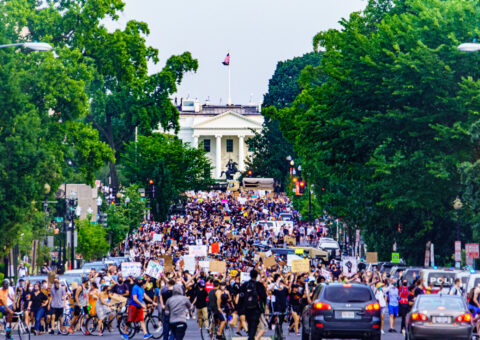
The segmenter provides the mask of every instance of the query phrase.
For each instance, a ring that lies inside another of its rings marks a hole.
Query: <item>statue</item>
[[[226,167],[227,167],[227,171],[222,171],[220,177],[222,177],[225,172],[226,179],[229,180],[233,180],[234,175],[239,171],[237,167],[237,163],[232,161],[232,159],[230,159],[227,164]]]

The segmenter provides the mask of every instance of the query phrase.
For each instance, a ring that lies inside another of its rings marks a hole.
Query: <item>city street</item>
[[[200,334],[195,320],[188,320],[187,322],[188,326],[186,335],[184,339],[187,340],[195,340],[200,339]],[[382,339],[391,340],[399,340],[404,338],[402,334],[398,333],[390,334],[392,333],[387,333],[381,337]],[[54,338],[60,340],[85,337],[82,333],[77,333],[77,334],[66,336],[55,335]],[[118,339],[121,337],[116,329],[115,332],[111,333],[105,332],[103,338],[108,339]],[[52,339],[53,335],[44,335],[37,337],[32,337],[32,339],[36,339],[40,340],[45,339]],[[297,340],[302,337],[291,334],[286,336],[286,340]],[[269,331],[264,337],[264,339],[270,339],[273,332]],[[245,340],[248,338],[246,337],[234,337],[233,340]],[[143,335],[137,333],[135,339],[142,339]],[[397,331],[399,328],[399,323],[397,323]],[[16,338],[15,334],[13,338]]]

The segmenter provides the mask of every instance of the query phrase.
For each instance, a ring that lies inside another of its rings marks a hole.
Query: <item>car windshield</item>
[[[428,297],[424,297],[420,298],[418,304],[417,308],[420,310],[463,310],[464,308],[463,304],[460,298],[447,298],[439,296],[435,297],[430,296]]]
[[[329,286],[325,288],[325,293],[324,297],[327,301],[336,302],[367,302],[373,299],[370,291],[368,288],[348,285],[343,286]]]

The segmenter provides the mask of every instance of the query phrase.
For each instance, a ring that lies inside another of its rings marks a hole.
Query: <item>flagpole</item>
[[[228,65],[228,102],[227,100],[228,105],[232,105],[231,100],[231,68],[230,70],[231,64],[231,55],[230,58]],[[228,53],[230,53],[229,51]]]

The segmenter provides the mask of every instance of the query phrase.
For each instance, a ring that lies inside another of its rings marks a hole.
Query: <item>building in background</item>
[[[178,107],[180,114],[179,122],[180,128],[177,136],[185,143],[189,143],[195,147],[203,148],[211,162],[213,167],[213,177],[219,179],[222,171],[226,171],[226,165],[230,159],[238,164],[238,169],[244,172],[246,159],[250,156],[253,150],[250,150],[245,141],[254,136],[254,131],[261,132],[264,118],[261,114],[260,107],[254,104],[244,105],[212,105],[208,104],[202,105],[197,101],[192,99],[183,99]],[[156,132],[168,132],[161,129]]]

